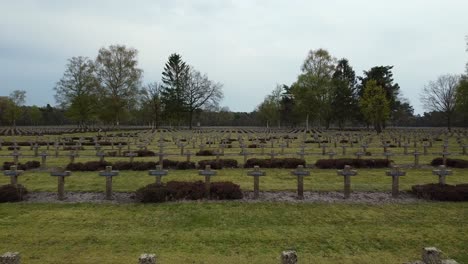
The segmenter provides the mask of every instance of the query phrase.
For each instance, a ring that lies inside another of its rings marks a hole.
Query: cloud
[[[54,103],[52,88],[63,73],[67,59],[76,56],[95,57],[99,48],[115,44],[124,44],[138,49],[140,66],[145,72],[145,82],[160,80],[162,69],[169,55],[175,52],[180,53],[186,61],[214,80],[224,84],[225,100],[221,103],[236,111],[252,111],[278,83],[291,84],[299,73],[299,67],[310,49],[326,48],[337,58],[347,57],[359,76],[365,70],[377,65],[394,65],[394,78],[400,85],[404,96],[408,97],[418,113],[423,111],[419,103],[419,92],[426,83],[445,73],[461,73],[467,60],[464,38],[467,33],[468,18],[465,13],[468,8],[468,2],[459,0],[447,1],[373,1],[369,0],[351,1],[338,0],[332,1],[252,1],[248,0],[234,1],[203,0],[199,1],[90,1],[7,1],[0,3],[0,32],[2,39],[0,46],[0,84],[4,95],[15,89],[24,89],[28,91],[28,103],[35,104]]]

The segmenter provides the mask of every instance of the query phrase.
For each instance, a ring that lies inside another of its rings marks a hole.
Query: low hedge
[[[196,155],[197,156],[215,156],[214,151],[212,150],[201,150],[197,152]]]
[[[343,169],[345,165],[349,165],[355,168],[384,168],[389,167],[392,162],[391,160],[383,159],[352,159],[342,158],[340,159],[321,159],[316,161],[315,166],[320,169]]]
[[[446,201],[468,201],[468,184],[451,185],[445,184],[446,185],[438,184],[426,184],[424,185],[416,185],[412,186],[412,192],[419,198],[431,200]]]
[[[39,161],[28,161],[25,163],[18,163],[17,165],[17,169],[20,170],[27,170],[39,168],[41,165]],[[9,170],[11,166],[15,165],[14,162],[4,162],[3,165],[3,170]]]
[[[202,169],[203,169],[207,166],[205,165],[210,165],[212,169],[234,168],[238,168],[238,164],[237,160],[231,159],[219,159],[219,161],[217,160],[202,160],[198,162],[198,167]]]
[[[298,165],[302,165],[305,166],[305,161],[304,159],[292,158],[282,158],[266,159],[250,158],[252,159],[248,159],[244,165],[245,168],[253,168],[254,166],[258,166],[262,168],[287,168],[292,169],[297,168]]]
[[[199,200],[205,198],[206,193],[204,182],[200,181],[192,182],[170,181],[165,184],[161,184],[153,183],[141,188],[136,191],[136,199],[141,202],[146,203],[158,203],[167,201],[186,200]],[[210,199],[223,200],[241,199],[243,196],[240,186],[230,182],[213,182],[210,186]]]
[[[155,156],[155,152],[148,150],[138,150],[134,151],[124,151],[123,154],[124,156],[128,153],[132,152],[137,154],[138,157],[146,157]]]
[[[446,165],[449,167],[458,168],[468,168],[468,160],[456,159],[447,159],[446,161]],[[436,158],[431,161],[431,165],[434,166],[438,166],[443,165],[443,158]]]
[[[10,202],[14,202],[23,201],[28,192],[26,188],[22,185],[18,184],[16,185],[8,184],[6,185],[0,186],[0,203]]]
[[[98,161],[90,161],[83,163],[79,162],[75,163],[70,163],[66,166],[66,170],[75,171],[97,171],[104,170],[106,166],[112,166],[116,170],[123,170],[144,171],[154,169],[159,162],[151,162],[153,161],[145,162],[135,162],[119,161],[112,163],[106,161],[102,162]],[[178,161],[163,160],[163,168],[176,169],[182,170],[187,169],[195,169],[196,167],[194,162]]]

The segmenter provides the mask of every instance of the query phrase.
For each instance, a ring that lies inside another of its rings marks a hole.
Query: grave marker
[[[398,198],[399,192],[399,177],[401,176],[405,176],[406,174],[406,172],[401,171],[399,166],[395,166],[397,165],[394,166],[393,165],[391,170],[386,172],[386,175],[392,177],[392,197],[394,198]]]
[[[156,184],[161,184],[161,181],[162,177],[167,175],[168,173],[168,171],[162,169],[162,165],[156,165],[156,170],[149,170],[148,174],[151,176],[156,176]]]
[[[303,193],[303,178],[304,176],[308,176],[310,175],[310,171],[308,171],[304,170],[304,166],[302,165],[298,165],[297,169],[291,172],[291,173],[297,177],[297,187],[298,199],[302,200],[304,198]]]
[[[200,170],[198,174],[205,177],[205,185],[206,199],[210,199],[210,189],[211,185],[210,180],[211,177],[216,175],[217,173],[216,171],[212,170],[210,165],[206,165],[205,168],[205,170]]]
[[[69,171],[62,171],[58,170],[60,171],[53,171],[49,174],[52,176],[57,177],[58,181],[58,200],[63,200],[65,199],[64,190],[65,177],[67,177],[71,175],[71,172]]]
[[[344,198],[347,199],[350,197],[351,187],[351,176],[353,176],[357,175],[357,171],[353,170],[352,170],[350,165],[345,165],[343,170],[340,170],[336,173],[340,176],[344,176]]]
[[[11,167],[10,165],[10,170],[6,170],[4,171],[4,175],[10,177],[10,183],[13,185],[17,185],[17,180],[18,176],[19,176],[25,171],[21,170],[17,170],[17,166],[16,165],[12,165]]]
[[[111,200],[112,198],[112,177],[117,176],[118,176],[119,172],[120,171],[114,171],[112,170],[112,166],[106,166],[106,167],[105,171],[101,171],[99,172],[99,176],[107,177],[106,178],[106,198],[107,200]]]
[[[267,174],[263,171],[260,171],[260,167],[255,165],[253,171],[248,171],[248,176],[253,176],[254,178],[254,199],[258,199],[259,195],[259,178],[260,176],[264,176]]]
[[[445,177],[449,175],[452,175],[452,171],[447,169],[448,168],[444,165],[440,165],[439,168],[440,169],[433,170],[433,175],[437,175],[439,178],[439,184],[444,185],[446,184],[446,179]]]

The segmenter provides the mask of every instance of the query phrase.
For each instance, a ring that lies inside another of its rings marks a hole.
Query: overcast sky
[[[95,58],[99,49],[114,44],[124,44],[139,51],[139,65],[144,71],[144,83],[160,81],[164,64],[171,53],[178,52],[185,61],[203,73],[207,73],[210,79],[224,84],[224,100],[220,103],[234,111],[252,111],[277,84],[292,84],[300,72],[300,66],[310,49],[326,48],[334,57],[348,59],[358,75],[374,66],[381,65],[394,65],[394,78],[400,85],[403,96],[409,98],[417,113],[424,112],[418,98],[424,85],[442,74],[463,72],[468,56],[465,50],[465,37],[468,33],[468,0],[394,0],[326,1],[296,0],[273,1],[235,0],[231,1],[213,0],[176,1],[172,0],[108,1],[45,1],[0,0],[0,95],[6,95],[17,89],[27,90],[27,103],[42,106],[48,103],[55,106],[53,87],[63,74],[68,59],[74,56],[84,56]]]

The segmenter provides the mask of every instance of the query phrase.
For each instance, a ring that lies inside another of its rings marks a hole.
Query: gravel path
[[[304,192],[304,200],[297,200],[295,192],[276,191],[278,192],[260,192],[260,196],[258,200],[253,200],[253,192],[244,192],[244,198],[237,201],[246,202],[276,202],[299,203],[361,203],[365,204],[416,203],[422,202],[423,200],[418,199],[409,193],[404,192],[400,193],[399,199],[393,199],[390,192],[352,192],[350,199],[343,199],[343,193],[339,192]],[[117,192],[113,194],[113,200],[105,200],[105,193],[81,192],[67,192],[65,201],[58,201],[56,193],[46,192],[35,192],[29,194],[23,203],[85,203],[108,204],[121,204],[136,203],[135,197],[134,193],[119,193]],[[192,201],[177,201],[180,202],[194,202]],[[219,201],[209,201],[212,202],[221,202]]]

